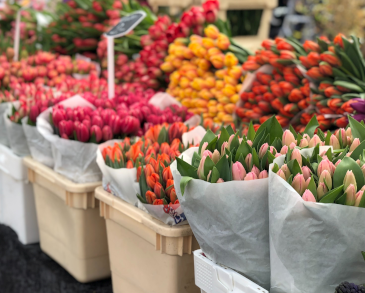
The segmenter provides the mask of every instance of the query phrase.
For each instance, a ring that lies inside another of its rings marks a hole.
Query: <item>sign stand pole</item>
[[[107,56],[108,62],[108,98],[110,99],[114,98],[115,94],[115,73],[114,62],[115,64],[114,57],[114,38],[112,37],[107,37],[107,52],[108,58]]]
[[[19,57],[19,49],[20,35],[20,31],[21,13],[21,9],[19,9],[17,13],[15,27],[14,45],[14,61],[18,61]]]

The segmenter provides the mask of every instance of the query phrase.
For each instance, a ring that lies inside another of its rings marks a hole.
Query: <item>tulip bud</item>
[[[290,130],[285,130],[284,134],[283,132],[282,142],[284,145],[289,146],[290,146],[290,144],[294,142],[295,144],[296,142],[295,138],[293,134]]]
[[[284,155],[287,154],[289,148],[287,147],[289,146],[284,145],[281,150],[280,153],[280,154]]]
[[[217,164],[220,158],[220,154],[218,150],[214,150],[213,154],[211,158],[214,163]]]
[[[329,189],[332,189],[332,178],[330,172],[327,170],[325,170],[320,174],[319,181],[317,182],[322,183],[320,182],[326,183]]]
[[[102,130],[103,136],[103,141],[107,141],[113,139],[113,135],[110,127],[111,126],[105,125]]]
[[[347,189],[349,185],[353,185],[355,188],[356,189],[357,189],[357,185],[355,175],[354,177],[353,171],[348,170],[346,173],[346,174],[344,178],[343,185],[344,183],[344,190],[346,190]]]
[[[356,198],[356,187],[352,184],[351,184],[345,189],[346,199],[345,205],[352,206],[356,205],[355,204]]]
[[[252,167],[252,154],[250,153],[246,156],[245,161],[246,165],[248,169],[248,171],[251,171]]]
[[[149,204],[153,204],[153,203],[156,199],[157,198],[155,193],[149,190],[148,190],[145,195],[146,199],[146,200]]]
[[[268,172],[266,170],[262,170],[264,171],[261,171],[259,175],[259,179],[269,178],[268,177]]]
[[[55,127],[58,128],[59,124],[60,121],[61,123],[61,121],[66,119],[65,111],[61,109],[53,109],[53,111],[52,120]]]
[[[314,196],[311,191],[307,189],[303,194],[302,198],[304,201],[311,202],[316,202],[316,200]]]
[[[294,149],[291,155],[291,160],[295,160],[294,159],[298,161],[299,165],[302,166],[302,157],[300,151],[298,149]]]
[[[270,153],[273,153],[271,154],[276,155],[277,154],[277,150],[274,148],[276,147],[270,146],[270,150],[269,148]]]
[[[307,140],[303,138],[302,140],[301,138],[300,145],[298,145],[302,148],[307,147],[309,145]]]
[[[247,140],[247,144],[252,147],[253,143],[251,140]]]
[[[355,201],[355,206],[358,207],[359,207],[363,194],[364,191],[360,190],[357,194],[356,192]]]
[[[340,145],[339,141],[336,136],[332,134],[330,138],[330,142],[329,145],[333,147],[334,150],[340,149]]]
[[[260,173],[260,171],[254,164],[251,170],[252,173],[253,171],[256,175],[258,177]]]
[[[287,165],[288,164],[283,164],[285,165],[282,165],[281,169],[284,173],[287,180],[290,176],[291,174],[291,173]]]
[[[216,183],[224,183],[224,180],[221,178],[219,178]]]
[[[289,150],[290,148],[291,150],[295,148],[296,147],[296,143],[292,142],[289,146]]]
[[[303,135],[303,138],[307,140],[308,144],[311,139],[310,136],[306,133]]]
[[[301,196],[304,192],[306,187],[306,183],[303,175],[298,173],[293,179],[292,184],[292,186]]]
[[[352,131],[350,127],[349,126],[346,130],[346,132],[345,132],[347,137],[353,138],[352,137]]]
[[[331,176],[333,176],[334,170],[332,166],[331,167],[332,163],[327,159],[325,159],[321,161],[318,166],[317,173],[318,176],[322,176],[321,175],[324,170],[328,170]]]
[[[203,153],[203,157],[208,157],[208,155],[211,159],[213,154],[212,155],[211,151],[207,150],[206,149]]]
[[[308,145],[310,148],[315,147],[318,143],[321,147],[322,143],[322,142],[318,135],[314,135],[312,139],[310,140]]]
[[[234,162],[232,166],[232,176],[233,180],[242,180],[244,179],[246,175],[246,171],[243,166],[240,162]]]
[[[311,177],[311,172],[309,168],[310,167],[304,166],[302,168],[302,172],[305,180],[306,180]]]
[[[320,182],[318,185],[317,191],[317,195],[319,200],[328,192],[328,188],[326,186],[323,182]]]
[[[228,148],[228,142],[223,142],[222,146],[221,147],[221,157],[222,157],[226,154],[225,149]]]
[[[340,137],[341,137],[342,143],[344,147],[347,145],[347,137],[346,132],[344,128],[341,128],[335,132],[335,134],[339,141],[340,141]]]
[[[228,150],[230,150],[231,143],[234,137],[233,133],[229,138],[227,146]]]
[[[156,195],[156,197],[160,199],[164,197],[165,193],[165,192],[160,182],[156,182],[154,188],[154,192]]]
[[[260,147],[259,151],[259,155],[258,153],[260,159],[262,159],[266,153],[269,147],[269,144],[267,143],[265,143]]]
[[[361,189],[361,191],[365,191],[365,184]]]
[[[120,120],[120,127],[123,134],[136,134],[140,128],[140,121],[136,118],[132,116],[126,116],[125,118]]]
[[[101,117],[97,115],[94,115],[91,120],[91,125],[96,125],[100,127],[100,129],[102,129],[104,125],[103,121]]]
[[[276,174],[286,181],[286,176],[284,172],[282,171],[284,170],[279,169],[277,173]]]
[[[102,140],[103,136],[102,130],[101,130],[99,126],[95,125],[93,125],[90,129],[90,134],[93,136],[94,135],[96,143],[98,143]]]
[[[358,160],[356,160],[356,162],[361,168],[361,162],[358,158]]]
[[[204,166],[206,158],[204,155],[201,160],[199,165],[198,170],[197,169],[199,179],[204,180],[206,180],[206,178],[204,174]]]
[[[36,123],[37,118],[40,113],[39,108],[37,105],[32,105],[34,106],[31,106],[29,114],[29,120],[33,122],[34,123]]]
[[[249,172],[245,177],[244,179],[245,181],[254,180],[258,179],[256,174],[253,172]]]
[[[76,129],[76,132],[78,141],[83,142],[88,142],[90,138],[89,128],[88,130],[87,127],[87,126],[81,123]]]
[[[360,141],[359,138],[355,138],[351,145],[351,146],[349,151],[352,152],[360,145]]]
[[[204,142],[202,146],[200,156],[203,157],[203,154],[206,149],[208,145],[208,142]]]

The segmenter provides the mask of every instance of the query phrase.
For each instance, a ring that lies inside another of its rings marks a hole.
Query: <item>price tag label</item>
[[[134,13],[127,16],[123,17],[117,25],[112,28],[109,32],[105,33],[106,36],[114,38],[121,37],[127,34],[131,31],[146,17],[146,13],[144,11],[140,10],[135,12]]]

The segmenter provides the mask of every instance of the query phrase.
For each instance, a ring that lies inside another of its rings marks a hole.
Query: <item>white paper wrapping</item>
[[[301,197],[287,182],[271,171],[271,165],[269,175],[269,200],[270,224],[271,285],[270,293],[320,293],[333,293],[338,285],[344,281],[360,284],[364,284],[365,268],[365,262],[361,254],[365,245],[365,209],[334,204],[327,204],[308,202],[303,201]],[[275,161],[282,166],[284,160]]]
[[[37,161],[51,168],[54,168],[54,163],[51,146],[50,142],[45,139],[39,132],[36,126],[27,125],[28,121],[28,117],[24,117],[22,120],[22,124],[24,132],[30,152],[32,157]]]
[[[52,152],[54,160],[54,170],[58,173],[77,183],[97,182],[101,180],[101,172],[96,162],[96,153],[99,145],[92,143],[84,143],[76,141],[63,139],[54,133],[51,125],[49,122],[49,115],[52,111],[52,107],[41,113],[37,120],[37,129],[47,141],[49,141],[52,147]],[[77,95],[60,103],[66,107],[74,108],[78,106],[88,106],[94,109],[95,107],[80,96]]]
[[[151,215],[165,224],[172,226],[179,225],[183,225],[188,224],[183,210],[181,206],[182,205],[175,204],[177,205],[153,205],[141,203],[138,199],[138,207],[142,210],[146,212]]]
[[[205,135],[206,134],[206,130],[201,126],[200,125],[189,131],[185,133],[183,133],[182,138],[182,142],[185,147],[186,147],[190,146],[188,145],[194,143],[194,145],[199,144]]]
[[[102,151],[105,147],[109,146],[113,146],[115,142],[120,142],[123,140],[112,140],[99,145],[97,152],[97,156],[96,160],[99,167],[102,173],[103,177],[103,188],[114,195],[133,205],[137,205],[137,198],[136,193],[140,193],[139,188],[139,184],[136,176],[137,172],[136,168],[130,169],[124,168],[118,169],[114,169],[106,165],[102,155]]]
[[[4,114],[7,110],[11,104],[12,103],[0,103],[0,144],[2,144],[6,146],[10,146],[8,139],[7,134],[5,123]]]
[[[270,288],[270,269],[269,236],[268,195],[268,179],[262,179],[251,181],[234,181],[216,184],[194,179],[187,184],[183,197],[180,188],[181,175],[177,170],[176,160],[171,166],[176,192],[193,232],[203,251],[215,262],[232,268],[266,289]],[[199,148],[190,148],[182,154],[184,161],[191,163],[192,155]]]
[[[6,131],[8,139],[9,144],[11,149],[14,153],[15,154],[19,156],[26,156],[30,155],[30,153],[25,135],[22,125],[11,121],[8,117],[8,115],[10,115],[12,111],[12,107],[10,105],[3,115],[3,118],[5,122]],[[14,102],[15,107],[19,107],[19,102]]]

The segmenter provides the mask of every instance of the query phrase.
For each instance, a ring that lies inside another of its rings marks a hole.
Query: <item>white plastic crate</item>
[[[229,268],[216,264],[210,260],[203,254],[202,250],[195,250],[194,253],[194,260],[195,282],[196,286],[200,288],[202,293],[227,293],[231,292],[236,293],[268,293],[268,291],[256,284],[240,274]]]
[[[34,197],[32,185],[27,180],[27,169],[23,164],[23,159],[14,154],[9,148],[3,145],[0,145],[0,223],[11,227],[18,235],[19,240],[24,244],[27,244],[39,242],[39,236]]]

